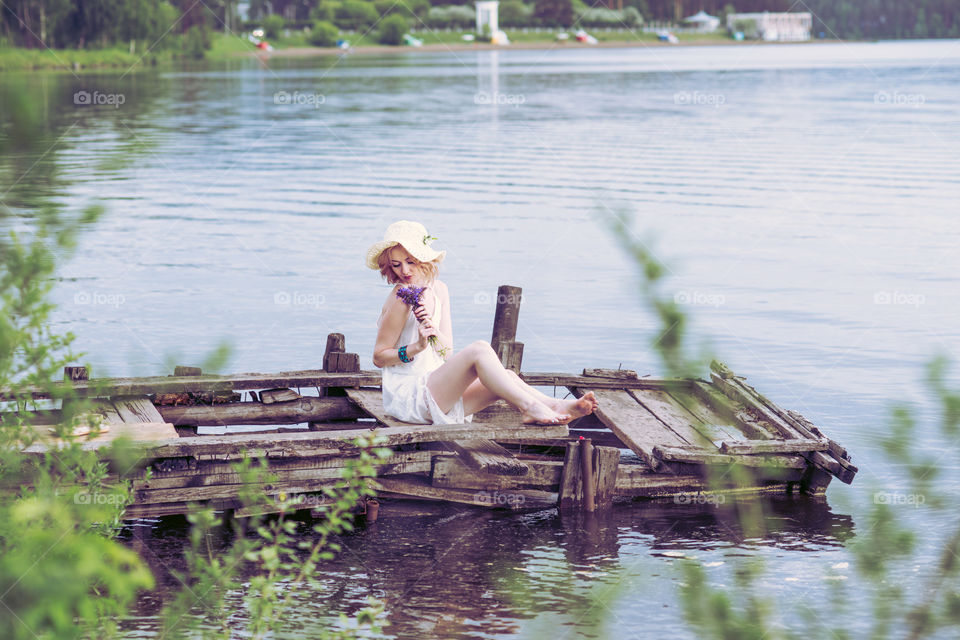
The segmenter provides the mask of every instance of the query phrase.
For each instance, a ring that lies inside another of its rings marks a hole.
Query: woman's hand
[[[421,351],[425,350],[430,346],[428,340],[432,336],[439,336],[439,331],[432,323],[426,309],[423,305],[419,305],[415,308],[414,312],[419,322],[418,327],[420,335],[418,345]]]

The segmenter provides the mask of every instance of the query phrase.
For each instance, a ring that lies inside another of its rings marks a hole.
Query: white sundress
[[[401,421],[419,424],[461,424],[465,422],[472,422],[472,415],[465,416],[462,396],[448,413],[444,413],[434,399],[427,386],[427,381],[431,373],[443,364],[444,360],[432,346],[416,355],[412,362],[382,367],[382,398],[385,412]],[[407,319],[395,347],[413,344],[419,340],[418,320],[410,308]],[[439,327],[442,310],[439,296],[433,295],[436,301],[435,310],[431,320],[434,327]]]

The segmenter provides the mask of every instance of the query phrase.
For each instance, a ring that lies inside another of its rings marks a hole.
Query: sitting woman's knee
[[[477,354],[489,353],[493,353],[493,350],[489,342],[481,340],[477,340],[468,345],[467,349]]]

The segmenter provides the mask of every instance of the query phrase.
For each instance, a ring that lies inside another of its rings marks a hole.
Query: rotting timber
[[[96,410],[110,429],[83,442],[84,448],[97,449],[124,435],[142,449],[142,463],[131,473],[135,500],[125,514],[130,518],[185,513],[197,502],[223,509],[237,509],[243,480],[231,464],[243,457],[264,457],[275,480],[260,487],[268,496],[305,497],[337,483],[346,461],[357,454],[352,441],[359,433],[378,434],[392,451],[371,481],[381,500],[381,515],[404,499],[439,501],[495,508],[601,510],[616,501],[669,498],[715,491],[822,493],[834,476],[849,484],[857,472],[846,450],[798,413],[780,408],[722,365],[714,362],[709,379],[646,379],[629,370],[585,369],[579,374],[522,372],[527,384],[564,390],[578,397],[592,390],[599,401],[599,411],[562,426],[523,425],[518,411],[501,401],[474,415],[472,422],[459,425],[415,425],[397,421],[383,413],[379,371],[360,371],[358,354],[346,353],[343,334],[329,334],[321,370],[207,376],[193,367],[178,367],[172,376],[87,380],[83,367],[68,367],[65,376],[80,395],[93,395]],[[505,365],[519,372],[524,346],[515,340],[521,290],[503,285],[499,291],[491,343]],[[26,452],[38,454],[59,444],[47,431],[60,420],[58,409],[36,412],[32,421],[41,436]],[[225,434],[203,434],[204,427],[228,427]],[[42,400],[46,393],[36,388],[31,396]],[[733,466],[750,473],[729,473]]]

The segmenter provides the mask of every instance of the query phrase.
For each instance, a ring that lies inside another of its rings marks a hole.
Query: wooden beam
[[[720,449],[722,454],[739,455],[749,455],[771,453],[804,453],[816,451],[825,451],[830,447],[826,439],[812,440],[804,438],[800,439],[779,440],[722,442]]]
[[[338,419],[351,419],[363,416],[365,414],[346,398],[303,396],[296,400],[266,404],[251,402],[230,403],[218,405],[168,406],[159,406],[158,410],[166,422],[183,425],[206,426],[294,424],[308,422],[322,422]]]

